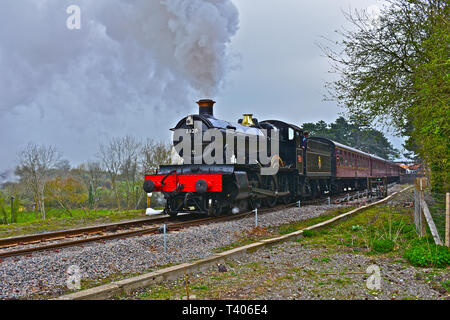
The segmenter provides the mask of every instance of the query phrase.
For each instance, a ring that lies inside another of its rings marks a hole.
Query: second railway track
[[[53,232],[0,239],[0,258],[31,254],[35,252],[56,249],[64,247],[75,246],[90,242],[129,237],[140,236],[160,232],[161,224],[166,224],[168,231],[173,231],[192,226],[208,223],[232,220],[244,218],[254,213],[252,210],[244,213],[214,217],[195,218],[198,216],[186,215],[182,215],[175,218],[171,218],[166,215],[162,215],[155,217],[121,222]],[[280,205],[270,208],[258,209],[258,214],[263,214],[296,206],[298,202],[294,202],[286,205]],[[354,200],[357,193],[360,198],[363,194],[359,192],[349,192],[345,198],[332,197],[334,203],[338,204],[346,201]],[[302,202],[302,205],[306,205],[317,204],[324,201],[326,198],[316,199]]]

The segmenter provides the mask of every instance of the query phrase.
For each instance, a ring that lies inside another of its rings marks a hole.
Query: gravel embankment
[[[213,254],[214,249],[229,245],[235,241],[241,232],[253,229],[255,221],[254,215],[244,219],[194,227],[167,234],[167,253],[163,254],[163,235],[150,235],[132,238],[120,239],[88,244],[39,253],[35,253],[31,256],[11,257],[0,260],[0,299],[16,299],[39,295],[58,295],[66,292],[66,282],[69,276],[67,272],[68,268],[73,265],[79,267],[83,280],[96,280],[120,273],[141,273],[162,265],[181,263],[194,259],[203,258]],[[321,205],[319,206],[307,206],[300,208],[292,208],[276,212],[259,215],[258,221],[259,227],[275,226],[286,223],[303,220],[319,216],[331,208],[342,207],[335,205]]]
[[[450,280],[450,273],[445,270],[439,270],[416,268],[391,261],[387,258],[379,257],[372,257],[346,252],[346,248],[319,248],[297,242],[287,242],[260,250],[242,257],[228,259],[225,264],[226,272],[220,272],[215,265],[204,272],[189,277],[191,288],[190,295],[194,295],[197,299],[255,299],[262,300],[299,299],[312,300],[325,299],[392,300],[415,299],[449,299],[448,293],[438,283],[445,280]],[[173,281],[166,282],[160,285],[138,290],[124,299],[180,299],[186,295],[183,278]],[[371,280],[375,274],[373,270],[368,270],[368,266],[378,266],[381,278],[380,287],[369,286],[377,284]]]

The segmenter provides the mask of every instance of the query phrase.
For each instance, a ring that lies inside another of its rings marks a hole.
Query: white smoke
[[[238,29],[238,12],[230,0],[74,0],[70,1],[54,0],[3,0],[1,5],[0,24],[0,111],[11,110],[18,107],[37,107],[44,111],[54,108],[61,109],[67,104],[86,108],[90,111],[108,113],[136,106],[163,105],[165,101],[171,105],[181,101],[191,89],[196,90],[201,95],[212,95],[219,88],[227,69],[227,44]],[[66,7],[76,3],[81,9],[81,30],[69,30],[66,26]]]
[[[231,0],[2,0],[0,8],[0,145],[10,151],[5,157],[16,152],[10,148],[25,144],[30,140],[40,143],[55,144],[67,154],[64,145],[85,145],[89,155],[95,153],[96,138],[122,134],[129,123],[142,127],[142,118],[146,118],[147,134],[169,129],[174,117],[174,111],[191,111],[194,104],[194,99],[214,96],[221,87],[230,65],[228,44],[238,29],[238,12]],[[66,23],[69,16],[66,11],[71,4],[81,8],[81,30],[68,30]]]

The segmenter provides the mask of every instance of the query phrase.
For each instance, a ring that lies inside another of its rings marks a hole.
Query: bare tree
[[[145,174],[152,174],[158,169],[160,165],[166,165],[171,164],[172,154],[172,144],[167,142],[161,141],[157,142],[149,137],[141,148],[141,166],[142,170],[141,174],[143,178]],[[140,187],[140,195],[136,206],[138,207],[142,199],[145,194]]]
[[[121,190],[125,192],[126,207],[130,210],[132,202],[137,202],[138,195],[138,191],[136,187],[139,171],[139,152],[141,148],[141,142],[134,137],[129,135],[121,138],[113,138],[105,145],[101,143],[99,156],[101,159],[103,164],[111,179],[111,184],[115,194],[118,208],[120,211],[120,202],[119,185],[121,186]]]
[[[139,152],[141,148],[141,142],[134,137],[128,135],[122,139],[122,152],[123,150],[121,169],[121,174],[124,180],[125,184],[125,191],[126,195],[127,209],[131,209],[131,204],[133,201],[135,209],[138,201],[139,193],[143,192],[137,187],[137,183],[139,172],[138,168],[139,164],[138,160],[139,156]]]
[[[170,164],[171,158],[171,153],[172,145],[169,143],[161,141],[157,142],[150,138],[148,138],[146,142],[141,149],[142,165],[143,173],[150,173],[158,169],[159,165],[165,165]]]
[[[91,161],[89,163],[88,161],[87,169],[90,182],[92,187],[93,205],[94,212],[96,215],[97,211],[98,202],[99,198],[98,193],[98,189],[100,186],[102,175],[102,171],[101,166],[99,162],[95,162]]]
[[[120,138],[113,138],[106,144],[101,143],[99,147],[99,152],[98,157],[101,161],[104,168],[107,172],[111,180],[111,186],[115,195],[118,210],[120,210],[120,200],[117,183],[117,180],[120,173],[122,161],[122,142]]]
[[[101,164],[98,162],[90,161],[86,164],[84,163],[80,165],[75,169],[71,171],[83,184],[87,193],[89,194],[88,201],[88,208],[89,214],[92,208],[95,214],[97,213],[98,197],[98,189],[100,185],[103,171],[102,173]]]
[[[45,219],[45,198],[44,194],[45,188],[45,184],[49,170],[53,168],[60,159],[61,155],[54,146],[37,145],[30,142],[25,148],[19,151],[17,155],[18,157],[19,165],[16,169],[16,173],[26,184],[31,191],[35,202],[35,207],[36,217],[39,208],[41,219]]]

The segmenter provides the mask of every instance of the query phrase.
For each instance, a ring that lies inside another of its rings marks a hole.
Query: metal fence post
[[[258,210],[256,207],[254,211],[255,213],[255,227],[258,227]]]
[[[331,203],[331,199],[332,198],[328,197],[328,204],[330,207]]]
[[[163,231],[164,247],[164,252],[165,254],[167,250],[166,245],[166,224],[164,224],[163,227]]]

